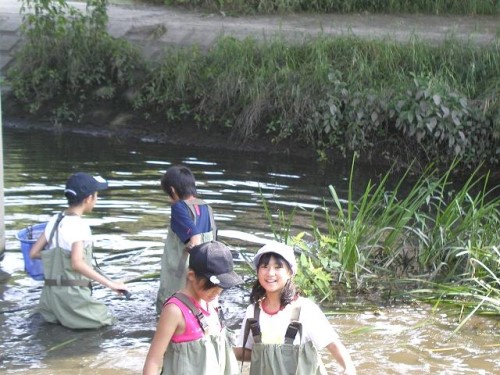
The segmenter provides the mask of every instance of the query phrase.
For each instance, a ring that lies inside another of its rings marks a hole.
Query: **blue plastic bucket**
[[[32,246],[43,233],[47,223],[40,223],[26,228],[20,231],[16,234],[16,238],[20,241],[22,254],[23,256],[25,266],[25,270],[29,275],[31,277],[36,280],[44,280],[44,275],[43,264],[41,259],[31,259],[29,255]]]

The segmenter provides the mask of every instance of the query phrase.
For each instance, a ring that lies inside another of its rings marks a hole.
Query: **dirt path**
[[[408,41],[414,36],[432,43],[438,43],[451,36],[465,41],[469,40],[480,45],[489,44],[497,38],[500,31],[500,17],[483,16],[479,17],[462,17],[407,15],[382,15],[364,14],[342,15],[338,14],[322,15],[288,15],[266,16],[228,17],[221,14],[211,14],[160,7],[129,5],[114,5],[109,7],[109,30],[112,35],[125,38],[142,46],[145,54],[152,57],[157,53],[159,48],[170,45],[181,46],[197,44],[204,48],[209,48],[219,35],[228,35],[241,39],[249,36],[261,40],[280,34],[288,40],[300,42],[309,37],[321,34],[334,36],[349,35],[370,39],[380,39],[387,38],[402,42]]]
[[[214,14],[164,7],[166,6],[138,5],[110,5],[108,9],[109,20],[108,29],[112,36],[126,39],[140,46],[146,58],[157,58],[166,46],[183,46],[196,44],[205,49],[210,47],[219,35],[229,35],[241,39],[249,36],[262,40],[278,34],[291,41],[302,41],[308,37],[322,34],[334,36],[345,35],[352,35],[364,38],[388,38],[403,42],[408,41],[414,35],[433,44],[451,36],[483,45],[493,42],[500,34],[500,17],[487,16],[465,17],[411,15],[338,14],[322,15],[299,14],[268,16],[229,17],[219,13]],[[21,36],[19,30],[22,18],[19,12],[21,3],[16,0],[1,0],[0,5],[0,67],[3,71],[10,63]],[[83,10],[85,2],[69,2],[69,4]]]

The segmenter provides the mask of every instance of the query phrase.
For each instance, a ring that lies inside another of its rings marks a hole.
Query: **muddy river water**
[[[155,300],[159,279],[152,277],[129,283],[132,300],[125,300],[102,288],[95,288],[95,296],[108,304],[120,321],[114,326],[98,330],[72,330],[46,323],[35,311],[42,283],[25,275],[17,232],[28,226],[46,221],[66,205],[62,190],[68,175],[79,170],[101,175],[109,180],[111,188],[101,194],[94,212],[86,217],[93,230],[95,254],[104,272],[114,278],[129,280],[159,271],[161,255],[169,217],[168,201],[159,186],[159,179],[168,166],[180,163],[188,165],[195,173],[199,195],[213,205],[221,239],[233,248],[238,271],[246,278],[247,286],[225,292],[221,298],[229,325],[237,331],[248,300],[248,286],[254,280],[241,254],[249,254],[259,247],[259,242],[274,237],[261,202],[264,196],[275,215],[281,210],[288,212],[297,208],[291,232],[310,231],[312,210],[319,210],[328,198],[328,185],[333,184],[341,192],[345,192],[350,164],[341,162],[329,167],[321,167],[313,161],[277,156],[156,144],[147,142],[132,142],[74,134],[55,135],[50,133],[7,128],[3,131],[5,200],[6,254],[0,266],[0,374],[36,374],[126,375],[140,373],[156,325]],[[356,300],[356,309],[343,304],[325,311],[351,353],[360,374],[500,374],[500,321],[495,318],[476,317],[453,336],[458,323],[456,315],[424,304],[398,305],[376,305],[371,301]],[[360,165],[357,172],[360,189],[369,178],[375,178],[377,171],[371,166]],[[340,373],[328,354],[323,355],[330,374]]]

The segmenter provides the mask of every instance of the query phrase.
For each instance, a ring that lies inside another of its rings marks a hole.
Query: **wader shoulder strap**
[[[297,304],[293,309],[291,315],[291,320],[286,332],[285,337],[285,344],[293,344],[294,340],[298,332],[300,335],[301,341],[302,339],[302,325],[299,321],[301,306]]]
[[[247,342],[250,331],[252,332],[253,340],[254,338],[254,343],[261,343],[261,334],[259,322],[260,311],[260,307],[257,302],[254,307],[254,318],[247,318],[244,330],[243,347],[245,349],[246,342]]]
[[[51,231],[48,241],[48,243],[49,247],[51,243],[54,235],[58,230],[58,227],[60,223],[64,217],[64,213],[62,212],[61,211],[58,215],[57,219]],[[56,246],[58,245],[58,239],[57,237]]]
[[[72,286],[87,287],[92,288],[91,281],[81,280],[65,279],[60,275],[55,279],[44,279],[44,285],[49,286]],[[49,247],[53,239],[54,235],[56,235],[56,241],[55,246],[58,247],[58,227],[60,223],[65,216],[63,212],[60,212],[54,225],[51,231],[48,241]],[[52,261],[52,266],[54,263]]]
[[[255,343],[261,343],[261,334],[259,322],[260,312],[260,308],[259,303],[255,303],[254,308],[254,318],[248,318],[245,325],[244,330],[243,342],[243,346],[242,350],[243,350],[241,366],[241,372],[243,369],[243,364],[247,348],[246,349],[246,344],[251,330],[253,338]]]
[[[213,232],[214,240],[216,239],[216,226],[212,207],[204,201],[198,198],[197,198],[190,200],[186,200],[184,201],[189,208],[192,214],[194,223],[196,224],[196,215],[194,207],[194,205],[206,205],[209,211],[209,216],[210,220],[211,230]]]
[[[194,304],[189,297],[182,293],[181,292],[177,292],[172,295],[169,299],[173,297],[177,298],[179,300],[187,307],[188,307],[193,314],[196,318],[200,326],[204,333],[205,333],[208,327],[208,324],[205,316],[201,310],[196,306]]]
[[[211,206],[209,205],[207,205],[209,212],[210,222],[211,226],[211,230],[213,234],[213,237],[214,241],[215,241],[217,237],[217,230],[214,218],[213,210]]]

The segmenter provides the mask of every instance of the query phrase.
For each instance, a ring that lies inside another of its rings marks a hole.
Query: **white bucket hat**
[[[267,253],[274,253],[281,256],[287,261],[291,268],[292,273],[296,275],[297,269],[297,265],[295,257],[293,248],[287,245],[276,241],[273,241],[268,243],[258,250],[253,260],[254,265],[257,270],[261,256]]]

